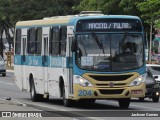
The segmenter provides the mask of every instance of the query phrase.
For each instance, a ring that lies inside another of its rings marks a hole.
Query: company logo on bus
[[[110,87],[113,87],[114,85],[113,81],[112,83],[111,81],[109,84]]]

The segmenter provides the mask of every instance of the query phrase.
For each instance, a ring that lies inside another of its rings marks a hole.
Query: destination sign
[[[109,22],[111,23],[87,23],[82,26],[87,28],[85,29],[131,29],[132,27],[131,28],[131,23],[113,23]]]
[[[142,26],[139,20],[131,19],[93,19],[95,20],[91,19],[93,20],[82,20],[78,21],[76,31],[79,32],[95,31],[113,31],[111,30],[118,31],[129,30],[136,31],[140,31],[142,30]]]

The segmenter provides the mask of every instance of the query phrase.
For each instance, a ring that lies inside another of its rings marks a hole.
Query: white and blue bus
[[[69,16],[60,16],[48,18],[45,18],[41,20],[23,21],[17,22],[15,29],[15,52],[14,61],[15,81],[17,85],[21,90],[30,92],[32,101],[36,101],[42,98],[49,99],[49,95],[58,98],[62,98],[65,106],[71,105],[73,101],[81,101],[91,103],[95,102],[96,99],[113,99],[118,100],[120,107],[124,108],[128,108],[130,103],[130,98],[135,97],[139,98],[145,96],[145,61],[144,38],[144,31],[140,18],[135,16],[117,15],[105,15],[95,12],[82,12],[81,14]]]

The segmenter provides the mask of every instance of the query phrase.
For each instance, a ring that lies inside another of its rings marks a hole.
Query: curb
[[[14,73],[14,70],[7,70],[5,71],[10,72]]]

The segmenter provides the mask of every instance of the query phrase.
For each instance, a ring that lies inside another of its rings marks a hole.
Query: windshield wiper
[[[102,43],[103,42],[100,42],[98,38],[94,32],[92,32],[92,36],[96,42],[100,49],[102,49],[103,53],[104,54],[105,54],[104,49]]]
[[[126,42],[126,38],[128,34],[128,32],[124,32],[126,33],[124,34],[122,39],[120,43],[121,44],[119,44],[123,51],[124,42],[125,43]]]

